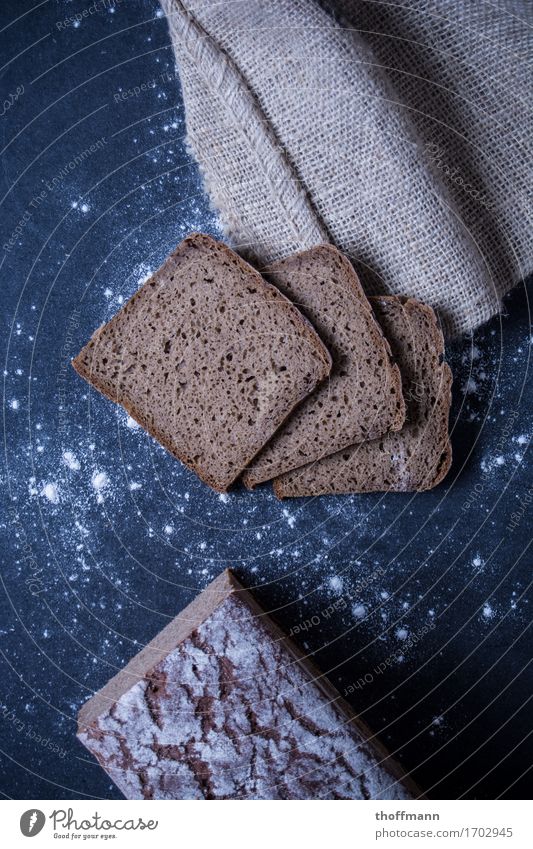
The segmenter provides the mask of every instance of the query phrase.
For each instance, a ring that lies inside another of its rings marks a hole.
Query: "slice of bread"
[[[406,423],[400,432],[348,448],[279,478],[274,483],[274,491],[279,498],[379,491],[421,491],[430,489],[442,481],[451,466],[451,448],[448,431],[452,376],[449,366],[443,361],[444,347],[443,339],[433,309],[415,300],[397,297],[376,297],[371,300],[380,323],[390,342],[393,354],[400,366],[407,409]]]
[[[314,326],[332,354],[333,366],[329,380],[300,406],[243,474],[243,482],[249,488],[357,442],[373,439],[391,430],[398,430],[404,422],[405,410],[398,367],[392,363],[390,348],[378,324],[351,263],[334,246],[322,245],[277,262],[266,269],[267,277],[301,309]]]
[[[206,235],[195,234],[185,239],[155,274],[139,290],[109,322],[100,328],[72,363],[77,372],[102,393],[122,406],[155,438],[217,491],[226,491],[294,408],[329,374],[332,359],[311,325],[275,287],[265,282],[259,274],[228,247]]]

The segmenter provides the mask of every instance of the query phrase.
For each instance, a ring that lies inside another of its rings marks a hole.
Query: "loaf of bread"
[[[406,404],[406,421],[401,431],[345,449],[276,479],[273,489],[279,498],[379,491],[419,491],[431,489],[443,480],[451,464],[451,448],[448,431],[452,376],[449,367],[443,360],[444,348],[443,338],[433,309],[413,299],[397,297],[377,297],[371,299],[376,315],[391,345],[393,355],[400,367]]]
[[[288,297],[292,300],[312,323],[332,355],[333,365],[329,379],[301,404],[244,473],[243,481],[249,488],[352,444],[373,439],[388,432],[400,429],[405,419],[405,407],[402,395],[400,371],[391,359],[391,352],[351,263],[333,246],[321,245],[278,262],[266,269],[269,279]]]
[[[228,247],[206,235],[196,234],[185,239],[161,267],[106,325],[101,326],[72,363],[77,372],[107,397],[121,404],[150,434],[217,491],[227,490],[295,407],[330,373],[331,357],[311,325],[281,293]]]
[[[229,570],[213,581],[201,594],[95,695],[84,704],[79,714],[78,736],[128,799],[170,800],[175,799],[418,799],[422,794],[325,677],[273,621]]]

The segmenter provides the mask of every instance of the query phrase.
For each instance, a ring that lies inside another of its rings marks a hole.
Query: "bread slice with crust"
[[[443,361],[444,347],[443,337],[432,309],[414,299],[397,297],[371,297],[375,312],[388,339],[401,371],[407,410],[405,426],[398,432],[345,449],[276,479],[273,489],[279,498],[379,491],[421,491],[431,489],[443,480],[451,465],[451,447],[448,432],[452,377],[449,366]]]
[[[183,241],[161,267],[106,325],[101,326],[72,363],[78,373],[107,397],[121,404],[150,434],[217,491],[226,491],[296,406],[330,373],[331,357],[310,324],[278,289],[264,281],[261,275],[225,245],[203,234],[194,234]]]
[[[329,379],[296,410],[244,473],[243,482],[250,488],[354,443],[373,439],[389,431],[400,429],[406,416],[398,367],[392,362],[390,348],[374,316],[354,269],[348,259],[333,246],[321,245],[276,262],[264,271],[278,289],[295,303],[312,323],[332,354],[333,366]]]

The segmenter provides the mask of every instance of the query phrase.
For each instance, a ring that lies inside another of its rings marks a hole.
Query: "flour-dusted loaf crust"
[[[278,478],[273,484],[278,498],[378,491],[421,491],[430,489],[442,481],[451,466],[451,447],[448,430],[452,377],[449,366],[443,361],[444,344],[434,311],[429,307],[413,299],[397,297],[376,297],[371,299],[377,317],[391,345],[393,354],[400,367],[406,404],[406,422],[401,431],[344,450]]]
[[[230,572],[223,573],[178,616],[117,675],[81,708],[77,734],[128,799],[408,799],[422,795],[333,687],[280,630]]]
[[[244,473],[243,482],[251,488],[263,481],[268,480],[352,444],[373,439],[389,431],[401,429],[405,416],[405,407],[402,395],[400,371],[391,359],[391,352],[351,263],[333,246],[321,245],[276,263],[266,269],[269,279],[300,308],[313,325],[332,355],[333,365],[329,380],[314,392],[288,419]]]
[[[330,373],[331,357],[310,324],[282,294],[228,247],[206,235],[195,234],[185,239],[155,274],[141,288],[108,323],[100,328],[72,363],[77,372],[110,399],[119,403],[155,438],[217,491],[226,491],[294,408]]]

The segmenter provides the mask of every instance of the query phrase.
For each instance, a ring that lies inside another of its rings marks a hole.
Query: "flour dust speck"
[[[68,450],[63,453],[63,461],[71,471],[76,471],[80,470],[81,466],[80,462],[72,451]]]
[[[490,604],[486,603],[483,607],[482,610],[482,614],[483,618],[487,621],[491,620],[493,618],[495,614],[494,610]]]
[[[363,619],[367,613],[365,605],[361,604],[355,604],[352,608],[352,615],[357,619]]]
[[[96,491],[97,495],[97,502],[102,504],[104,497],[104,493],[105,489],[109,486],[109,479],[107,474],[103,471],[95,471],[92,475],[91,480],[92,488]]]
[[[338,575],[333,575],[328,578],[328,585],[331,591],[336,594],[340,594],[342,592],[344,583],[341,577],[337,576]]]
[[[54,504],[58,504],[60,500],[59,491],[57,484],[50,482],[44,484],[41,491],[41,495],[47,499],[50,502]]]

